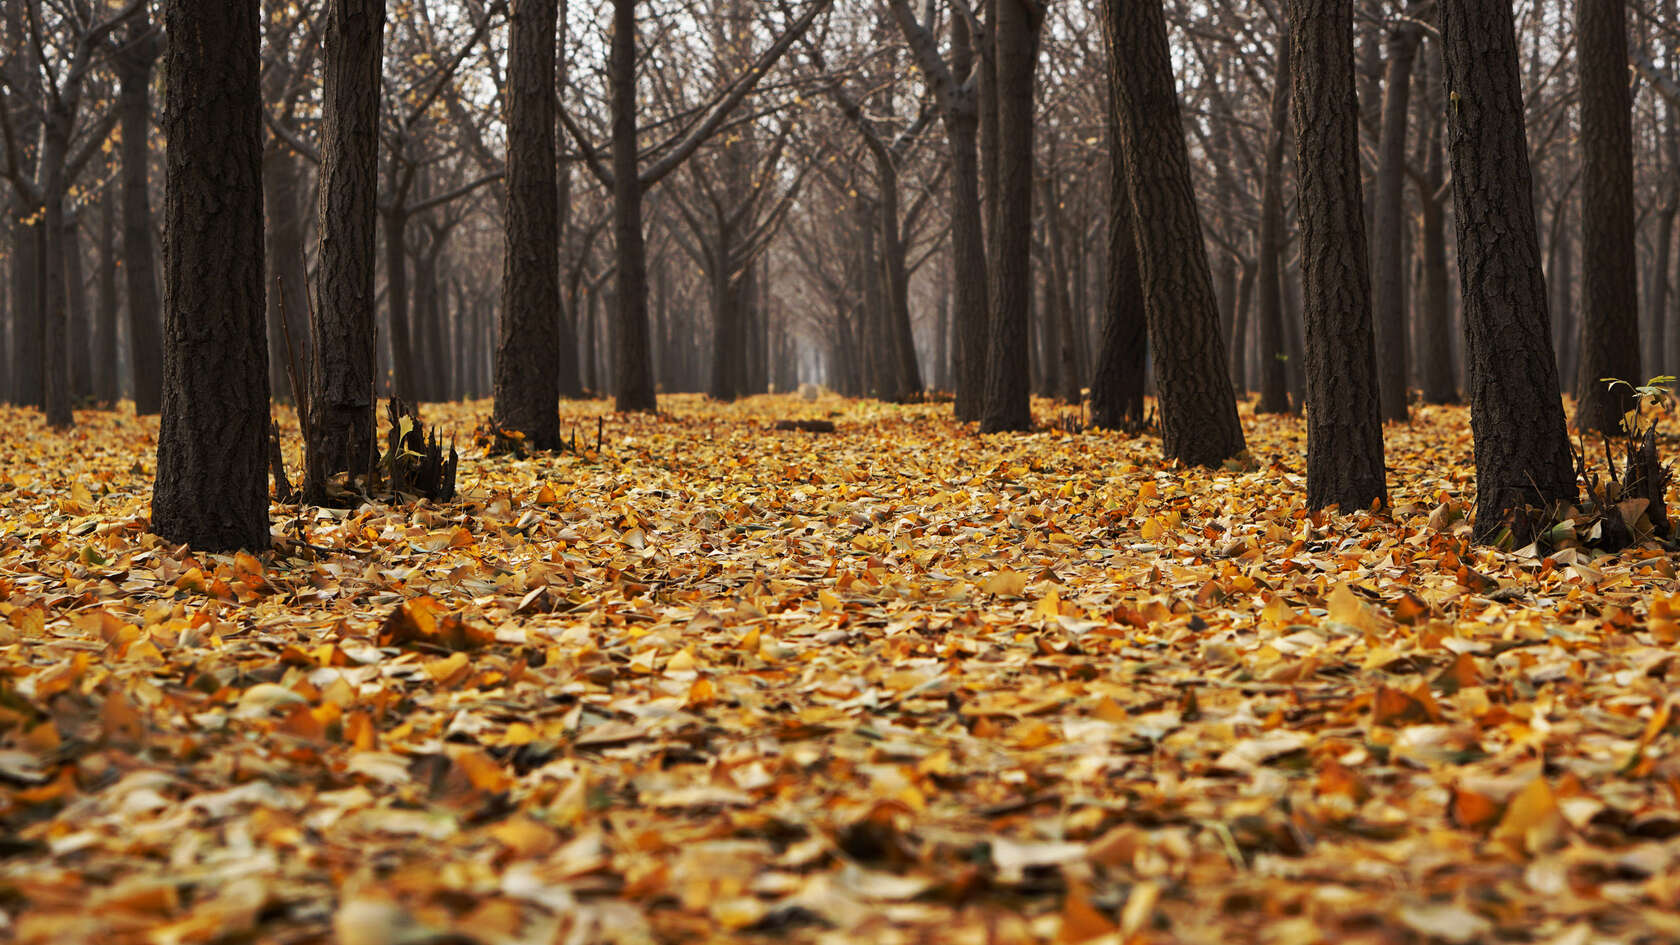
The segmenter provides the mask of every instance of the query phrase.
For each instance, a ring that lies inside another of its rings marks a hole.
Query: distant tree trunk
[[[1029,311],[1032,283],[1031,248],[1034,158],[1034,81],[1043,11],[1031,0],[995,0],[994,61],[996,80],[996,129],[998,145],[996,199],[997,225],[991,236],[990,330],[982,432],[1030,429]]]
[[[97,319],[97,343],[93,354],[94,370],[94,396],[99,403],[108,407],[115,405],[119,399],[118,307],[116,237],[116,210],[117,196],[113,188],[108,186],[100,201],[99,252]]]
[[[312,361],[306,247],[307,236],[306,209],[300,191],[298,160],[284,144],[271,138],[264,158],[264,191],[267,255],[266,281],[270,387],[276,398],[298,403],[307,390]],[[300,392],[291,390],[291,360],[295,355],[297,380],[307,389]]]
[[[372,469],[376,430],[374,382],[376,369],[375,233],[378,219],[378,129],[384,0],[328,0],[324,59],[322,151],[317,221],[321,233],[315,306],[311,326],[310,428],[306,446],[305,494],[309,502],[324,502],[326,479],[339,472],[360,475]]]
[[[1546,295],[1532,205],[1532,189],[1512,10],[1507,0],[1440,0],[1448,99],[1448,124],[1476,467],[1477,504],[1475,534],[1481,541],[1495,538],[1508,526],[1515,544],[1526,544],[1538,524],[1525,510],[1575,500],[1577,491],[1549,332]]]
[[[1148,327],[1144,294],[1139,271],[1131,199],[1126,186],[1127,177],[1113,97],[1109,105],[1108,137],[1110,169],[1107,284],[1101,342],[1091,383],[1091,421],[1100,429],[1139,430],[1145,421],[1144,406],[1145,382],[1148,365]]]
[[[1203,239],[1175,87],[1164,12],[1159,0],[1102,0],[1103,26],[1108,49],[1110,90],[1116,103],[1150,336],[1154,343],[1154,362],[1165,457],[1189,464],[1215,467],[1246,449],[1219,332],[1217,303]]]
[[[985,238],[982,224],[978,138],[980,123],[979,108],[972,90],[948,108],[944,117],[951,154],[951,225],[953,332],[955,339],[956,390],[955,415],[958,421],[979,421],[983,408],[989,313]],[[973,67],[974,53],[966,17],[952,17],[951,65],[957,81],[961,82]]]
[[[1307,430],[1307,504],[1314,509],[1337,505],[1346,513],[1386,503],[1386,482],[1365,237],[1359,157],[1359,114],[1354,82],[1352,0],[1288,0],[1288,20],[1293,63],[1292,120],[1296,132],[1304,294]]]
[[[643,183],[640,179],[636,85],[636,0],[614,0],[608,74],[611,97],[611,142],[613,185],[613,209],[617,262],[617,324],[612,336],[616,410],[622,412],[656,412],[657,400],[650,368],[646,248],[642,226]]]
[[[1282,255],[1284,250],[1283,167],[1292,71],[1291,52],[1287,38],[1280,32],[1276,51],[1275,80],[1271,101],[1258,242],[1258,329],[1260,352],[1260,397],[1255,409],[1257,413],[1287,413],[1291,411],[1283,305]]]
[[[264,308],[259,2],[255,0],[168,0],[165,7],[168,44],[164,130],[166,139],[164,395],[152,506],[152,530],[165,540],[206,552],[269,548],[267,465],[270,422]]]
[[[44,202],[43,225],[44,229],[41,289],[44,294],[43,367],[43,403],[47,424],[54,429],[66,429],[74,424],[69,383],[69,311],[65,235],[66,222],[65,203],[67,183],[64,174],[69,148],[73,116],[62,109],[50,106],[42,127],[38,177]]]
[[[1444,137],[1437,122],[1428,122],[1424,129],[1426,154],[1424,183],[1420,201],[1421,257],[1423,272],[1423,288],[1417,346],[1423,402],[1434,404],[1459,403],[1456,362],[1454,350],[1452,308],[1446,247],[1445,203],[1442,192],[1445,182]],[[1424,73],[1427,89],[1435,90],[1425,96],[1431,107],[1438,107],[1440,71],[1439,44],[1431,40],[1430,67]]]
[[[1374,202],[1373,298],[1381,415],[1383,420],[1405,422],[1408,418],[1407,310],[1404,305],[1402,248],[1408,237],[1404,205],[1405,170],[1412,72],[1423,29],[1415,20],[1405,19],[1393,28],[1388,38]]]
[[[12,400],[19,405],[40,406],[42,389],[43,342],[41,318],[41,270],[43,229],[38,221],[30,223],[23,222],[35,216],[34,211],[26,206],[12,225],[12,275],[13,373]]]
[[[407,225],[409,215],[405,206],[387,206],[379,213],[383,226],[386,278],[386,305],[388,317],[388,338],[391,355],[391,385],[393,394],[404,401],[415,402],[418,398],[415,351],[410,311],[408,274]]]
[[[1577,425],[1583,429],[1619,433],[1623,414],[1632,407],[1631,391],[1627,387],[1612,388],[1603,379],[1619,379],[1634,385],[1642,384],[1638,317],[1631,109],[1624,0],[1577,0],[1577,59],[1580,102],[1582,257],[1591,262],[1582,269],[1581,359],[1577,383]]]
[[[81,404],[94,398],[92,348],[95,338],[94,328],[88,304],[83,248],[78,211],[66,215],[63,239],[65,280],[67,301],[68,342],[70,386],[71,404]]]
[[[128,336],[134,400],[137,415],[157,414],[161,408],[163,363],[160,313],[148,176],[148,146],[151,120],[150,87],[152,72],[162,45],[141,7],[142,13],[131,19],[123,42],[113,60],[120,83],[118,102],[121,128],[124,269],[127,277]]]
[[[885,399],[903,403],[921,395],[923,388],[910,319],[907,250],[900,228],[900,191],[897,171],[888,158],[876,154],[877,172],[881,185],[881,197],[877,209],[882,248],[880,274],[886,305],[884,312],[886,319],[883,354],[887,355],[887,388]]]

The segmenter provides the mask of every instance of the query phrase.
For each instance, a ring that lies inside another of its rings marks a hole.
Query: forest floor
[[[1452,513],[1472,499],[1471,445],[1463,409],[1419,408],[1412,426],[1387,430],[1392,512],[1316,519],[1303,511],[1304,431],[1298,419],[1244,417],[1254,462],[1215,472],[1164,467],[1156,441],[1098,432],[979,437],[948,421],[949,404],[909,407],[779,396],[726,407],[670,396],[664,418],[606,416],[606,403],[567,404],[585,450],[519,461],[465,449],[458,503],[334,511],[273,507],[287,553],[188,556],[144,533],[157,421],[88,411],[70,436],[50,434],[31,413],[0,413],[0,939],[29,943],[339,942],[348,945],[587,942],[1313,943],[1670,942],[1680,939],[1680,620],[1674,561],[1657,548],[1540,558],[1474,547]],[[483,403],[424,410],[464,442],[488,409]],[[781,418],[831,418],[835,435],[770,430]],[[1038,403],[1044,423],[1067,411]]]

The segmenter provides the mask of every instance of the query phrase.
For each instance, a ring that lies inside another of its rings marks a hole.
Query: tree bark
[[[376,448],[374,375],[376,371],[375,235],[378,217],[378,131],[384,0],[329,0],[325,29],[322,152],[317,221],[321,233],[315,306],[312,313],[309,430],[306,446],[305,498],[312,503],[324,502],[326,479],[342,471],[356,477],[371,471]]]
[[[984,433],[1031,429],[1029,350],[1029,313],[1032,282],[1031,249],[1034,158],[1034,80],[1043,10],[1032,0],[997,0],[994,32],[994,64],[996,79],[996,130],[997,134],[996,227],[991,237],[990,327],[987,376],[981,429]]]
[[[1408,19],[1395,26],[1388,36],[1375,192],[1373,299],[1381,416],[1386,421],[1405,422],[1408,418],[1408,332],[1402,247],[1408,237],[1403,198],[1412,72],[1423,29],[1417,22]]]
[[[636,84],[636,0],[614,0],[608,74],[611,97],[611,150],[613,181],[613,217],[617,259],[616,330],[612,332],[615,404],[619,412],[656,412],[657,399],[650,368],[646,247],[642,224],[643,185],[639,168]]]
[[[67,429],[75,424],[70,399],[69,319],[65,234],[65,165],[67,160],[73,116],[64,109],[49,106],[43,121],[38,175],[43,201],[43,247],[41,287],[44,297],[39,317],[43,319],[43,348],[42,399],[47,425],[55,429]]]
[[[1423,278],[1422,305],[1418,322],[1420,339],[1414,349],[1418,354],[1421,392],[1425,403],[1446,404],[1459,402],[1446,243],[1445,199],[1445,164],[1443,138],[1439,122],[1431,121],[1424,128],[1426,156],[1420,219]],[[1424,98],[1432,108],[1438,107],[1440,76],[1439,44],[1432,40],[1429,68],[1424,73],[1426,88],[1433,91]]]
[[[99,256],[96,347],[93,352],[94,374],[94,396],[99,403],[108,407],[114,406],[120,397],[119,376],[118,312],[119,306],[117,283],[118,264],[116,250],[116,211],[117,195],[112,187],[108,186],[100,201]]]
[[[136,415],[157,414],[161,409],[163,364],[159,292],[156,268],[148,166],[151,116],[150,87],[152,73],[162,45],[155,31],[143,13],[131,19],[123,42],[113,60],[120,81],[119,103],[121,135],[123,226],[122,230],[131,372]]]
[[[564,355],[559,336],[561,314],[559,258],[561,208],[556,163],[556,42],[558,18],[557,0],[517,0],[513,6],[508,72],[505,250],[502,278],[502,324],[497,346],[494,417],[498,426],[524,434],[529,445],[546,450],[559,448],[559,363]]]
[[[71,405],[83,404],[93,398],[93,374],[92,347],[95,341],[95,333],[88,305],[84,250],[79,220],[79,210],[66,214],[63,238],[64,265],[64,280],[66,289],[67,339],[69,362],[69,393]]]
[[[1289,0],[1288,15],[1293,64],[1292,119],[1296,132],[1304,297],[1307,428],[1307,501],[1310,509],[1338,506],[1346,513],[1386,503],[1386,482],[1366,246],[1359,158],[1359,113],[1354,81],[1352,0]]]
[[[1610,387],[1604,379],[1619,379],[1633,386],[1642,383],[1638,315],[1631,112],[1624,0],[1577,0],[1577,59],[1580,102],[1582,259],[1582,310],[1576,420],[1580,429],[1620,433],[1622,416],[1633,404],[1630,388]]]
[[[308,396],[307,382],[311,369],[311,328],[308,317],[309,301],[306,250],[307,237],[306,208],[300,192],[298,159],[278,140],[271,137],[264,158],[264,194],[267,254],[266,282],[270,387],[277,399],[289,399],[296,405]],[[295,374],[304,391],[291,390],[292,366],[289,361],[296,356]]]
[[[1477,505],[1474,534],[1481,540],[1495,539],[1507,527],[1512,541],[1524,545],[1543,520],[1527,513],[1533,506],[1549,512],[1555,504],[1574,501],[1577,491],[1550,337],[1545,283],[1541,269],[1512,10],[1507,0],[1440,0],[1448,101],[1448,127],[1476,467]]]
[[[1108,129],[1110,165],[1107,284],[1101,342],[1092,379],[1090,396],[1092,424],[1100,428],[1132,431],[1140,429],[1144,422],[1145,381],[1148,367],[1148,327],[1144,294],[1139,271],[1133,216],[1115,106],[1111,96]]]
[[[1192,465],[1217,466],[1246,449],[1227,370],[1215,296],[1194,192],[1173,75],[1164,12],[1159,0],[1102,0],[1103,26],[1109,54],[1109,81],[1117,109],[1150,335],[1155,344],[1154,360],[1165,457]]]
[[[1292,69],[1290,44],[1286,35],[1279,35],[1275,60],[1275,79],[1270,106],[1270,121],[1262,193],[1258,242],[1258,329],[1260,352],[1260,397],[1255,409],[1257,413],[1291,413],[1283,306],[1282,257],[1284,246],[1283,169]]]
[[[164,129],[166,134],[164,395],[152,505],[152,530],[166,540],[209,552],[269,548],[267,448],[270,427],[263,283],[262,142],[259,41],[260,3],[255,0],[168,0],[165,8],[168,43]]]

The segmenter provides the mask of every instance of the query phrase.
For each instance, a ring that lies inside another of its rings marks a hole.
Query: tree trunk
[[[1413,20],[1404,20],[1389,33],[1375,190],[1373,300],[1381,416],[1384,421],[1405,422],[1408,418],[1408,387],[1407,312],[1404,305],[1402,248],[1408,236],[1403,201],[1412,72],[1423,28]]]
[[[309,303],[306,252],[307,233],[305,204],[301,198],[298,162],[285,145],[271,138],[264,159],[264,192],[267,256],[266,281],[270,388],[278,399],[288,399],[296,405],[306,393],[311,369],[311,328],[308,318]],[[305,392],[291,390],[292,358],[299,384],[305,386]]]
[[[646,249],[642,227],[643,184],[639,175],[636,82],[636,0],[613,0],[613,19],[608,72],[611,95],[611,140],[613,183],[613,211],[617,258],[617,317],[612,339],[616,409],[621,412],[656,412],[657,400],[651,373],[648,333]]]
[[[1288,369],[1283,308],[1282,255],[1284,250],[1283,167],[1291,73],[1291,50],[1286,36],[1280,35],[1277,45],[1275,79],[1270,108],[1270,122],[1262,193],[1258,248],[1258,329],[1260,352],[1260,398],[1255,408],[1257,413],[1289,413],[1292,408],[1289,397]]]
[[[1448,98],[1448,127],[1476,467],[1477,503],[1475,534],[1481,540],[1495,538],[1508,526],[1512,542],[1525,545],[1540,524],[1526,510],[1575,500],[1577,489],[1549,333],[1546,296],[1532,205],[1532,187],[1511,5],[1505,0],[1442,0],[1440,7]]]
[[[1424,402],[1434,404],[1459,403],[1450,287],[1446,245],[1445,204],[1441,193],[1445,182],[1443,137],[1438,122],[1431,121],[1424,128],[1427,156],[1420,219],[1423,278],[1422,306],[1419,320],[1419,343],[1414,349],[1418,353],[1420,382]],[[1438,43],[1431,41],[1430,68],[1424,72],[1430,88],[1439,86],[1440,66]],[[1425,98],[1435,108],[1438,92]]]
[[[909,311],[909,291],[906,255],[907,249],[900,230],[900,188],[897,172],[890,162],[877,155],[877,169],[882,191],[878,209],[882,248],[880,272],[885,297],[887,322],[884,336],[888,383],[885,399],[897,402],[905,402],[919,397],[923,388]]]
[[[1219,333],[1217,302],[1203,239],[1175,87],[1163,8],[1158,0],[1102,0],[1103,26],[1108,46],[1111,95],[1116,103],[1150,336],[1155,345],[1154,360],[1165,457],[1192,465],[1217,466],[1246,449]]]
[[[503,316],[496,357],[494,420],[501,427],[523,433],[531,447],[547,450],[559,448],[560,361],[570,353],[562,350],[559,334],[561,315],[559,260],[561,207],[556,164],[556,45],[558,10],[556,0],[520,0],[512,7],[512,31],[508,65],[508,135],[502,304]]]
[[[207,552],[269,548],[267,473],[270,423],[263,283],[262,143],[259,40],[260,3],[255,0],[168,0],[165,8],[168,45],[164,131],[166,136],[164,394],[152,506],[152,530],[164,539]]]
[[[1630,388],[1611,388],[1604,379],[1618,379],[1633,385],[1642,384],[1638,316],[1631,113],[1626,34],[1626,6],[1623,0],[1577,0],[1577,59],[1580,102],[1582,257],[1591,262],[1582,269],[1581,359],[1577,381],[1576,423],[1583,431],[1620,432],[1622,415],[1633,406]]]
[[[990,330],[982,432],[1030,429],[1029,308],[1032,284],[1031,248],[1034,158],[1034,80],[1043,12],[1029,0],[995,0],[994,53],[997,140],[996,227],[991,235]]]
[[[149,188],[148,157],[151,117],[150,84],[161,43],[143,12],[131,19],[124,41],[113,60],[120,81],[119,104],[121,130],[124,270],[127,278],[128,334],[134,402],[137,415],[157,414],[161,409],[163,364],[160,311]]]
[[[66,286],[70,395],[71,405],[84,404],[94,397],[92,351],[95,335],[88,304],[84,251],[77,211],[66,215],[63,238],[65,287]]]
[[[989,316],[986,249],[982,220],[978,140],[980,124],[980,111],[972,93],[949,107],[944,118],[951,155],[951,231],[954,356],[956,384],[954,411],[957,421],[978,421],[983,411]],[[953,74],[959,82],[973,69],[973,48],[966,17],[954,16],[952,24],[951,64]]]
[[[1307,428],[1307,504],[1313,510],[1337,505],[1346,513],[1386,503],[1386,482],[1366,248],[1359,157],[1359,115],[1354,80],[1352,0],[1289,0],[1288,16],[1293,65],[1292,120],[1296,135],[1304,297]]]
[[[113,188],[108,186],[100,201],[99,254],[97,321],[97,344],[93,354],[94,370],[94,395],[98,403],[113,408],[120,398],[119,379],[118,310],[116,239],[116,210],[117,196]]]
[[[322,152],[317,219],[321,234],[310,348],[311,367],[309,384],[309,432],[306,445],[305,497],[314,504],[324,501],[326,479],[341,471],[357,477],[371,471],[376,452],[375,375],[377,370],[375,277],[378,180],[378,129],[384,0],[328,0],[324,59]]]
[[[1139,272],[1131,199],[1126,186],[1127,177],[1114,104],[1111,97],[1108,130],[1110,165],[1107,284],[1101,343],[1091,383],[1091,420],[1095,427],[1130,431],[1141,430],[1145,419],[1144,392],[1148,358],[1148,329],[1145,300]]]
[[[44,245],[41,266],[41,287],[44,297],[40,315],[43,319],[43,345],[42,400],[47,424],[54,429],[67,429],[75,424],[70,399],[69,319],[65,232],[65,166],[68,156],[72,117],[67,111],[54,107],[48,109],[42,128],[38,173],[44,205],[43,219]]]

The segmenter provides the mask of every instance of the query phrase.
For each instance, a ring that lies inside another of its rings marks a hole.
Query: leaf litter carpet
[[[1455,513],[1474,498],[1465,412],[1424,407],[1411,427],[1387,429],[1393,512],[1313,518],[1303,510],[1304,435],[1299,420],[1245,417],[1254,460],[1214,472],[1163,467],[1156,442],[1101,432],[979,437],[947,420],[949,407],[898,407],[769,396],[727,407],[671,396],[664,418],[608,416],[595,450],[597,402],[565,406],[583,451],[515,460],[466,449],[457,503],[333,511],[274,506],[275,551],[254,556],[188,554],[144,533],[156,421],[90,411],[63,437],[16,411],[0,419],[0,938],[26,943],[859,942],[1656,943],[1680,939],[1680,775],[1674,563],[1658,548],[1540,558],[1473,547]],[[488,404],[426,408],[465,443]],[[771,430],[783,418],[833,419],[836,435]]]

